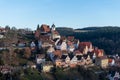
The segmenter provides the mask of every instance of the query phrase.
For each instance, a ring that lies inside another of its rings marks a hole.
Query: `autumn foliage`
[[[31,55],[31,51],[29,47],[27,47],[25,48],[24,57],[28,59],[28,57],[29,59]]]

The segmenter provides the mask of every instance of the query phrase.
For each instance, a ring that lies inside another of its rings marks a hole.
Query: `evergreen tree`
[[[38,31],[40,28],[38,23],[37,28]]]

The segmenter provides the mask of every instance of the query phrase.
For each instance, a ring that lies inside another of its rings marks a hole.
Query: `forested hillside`
[[[59,27],[55,29],[60,33],[60,35],[64,36],[71,35],[75,34],[74,33],[74,29],[66,27]]]
[[[61,35],[64,35],[65,34],[65,36],[71,35],[76,37],[75,38],[79,39],[81,41],[91,41],[93,44],[94,45],[100,48],[104,49],[106,54],[119,54],[120,56],[120,27],[115,27],[109,26],[107,27],[91,27],[80,29],[73,30],[73,31],[68,28],[68,30],[63,28],[62,27],[62,31],[59,29],[58,29],[60,33],[63,33],[64,31],[64,34]],[[76,30],[79,30],[79,32],[76,32]],[[83,30],[85,31],[87,32],[83,32]]]

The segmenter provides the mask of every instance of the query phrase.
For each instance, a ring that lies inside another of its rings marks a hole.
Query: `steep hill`
[[[74,29],[73,28],[63,27],[59,27],[55,29],[61,34],[59,35],[65,36],[69,35],[73,35],[74,31]]]
[[[105,27],[89,27],[81,29],[75,29],[75,30],[67,28],[61,28],[63,29],[58,31],[61,33],[63,33],[61,34],[66,36],[70,35],[75,36],[75,38],[79,39],[81,41],[91,41],[93,44],[94,45],[99,47],[100,48],[104,49],[107,55],[108,54],[119,54],[120,56],[120,27],[112,26],[109,26]]]

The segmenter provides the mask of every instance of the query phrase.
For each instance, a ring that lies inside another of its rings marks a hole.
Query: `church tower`
[[[53,31],[57,30],[56,29],[54,24],[52,24],[51,29]]]

